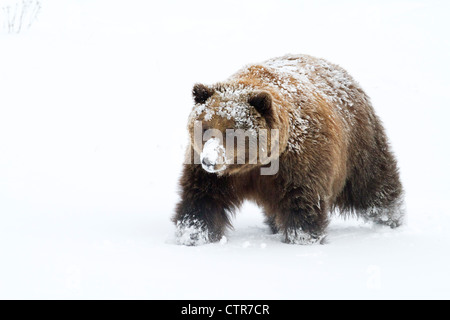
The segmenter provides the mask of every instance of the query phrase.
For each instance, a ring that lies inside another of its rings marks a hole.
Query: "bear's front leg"
[[[328,216],[325,202],[319,199],[315,204],[312,200],[301,196],[298,196],[293,198],[288,197],[282,202],[283,212],[279,215],[278,222],[279,227],[284,235],[284,242],[291,244],[297,244],[306,245],[321,242],[325,237],[325,230],[328,224]]]
[[[213,173],[209,173],[204,170],[198,165],[185,165],[182,176],[180,180],[181,192],[181,199],[176,208],[176,213],[173,220],[176,225],[176,235],[178,244],[191,246],[196,245],[200,245],[221,240],[227,227],[231,226],[228,215],[232,212],[239,203],[230,184],[228,177],[222,177]]]

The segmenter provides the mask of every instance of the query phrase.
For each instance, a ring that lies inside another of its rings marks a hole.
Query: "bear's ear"
[[[264,91],[260,91],[253,95],[249,98],[249,104],[255,108],[262,116],[267,116],[271,114],[272,112],[272,98],[269,92]]]
[[[209,88],[202,84],[195,84],[192,91],[193,96],[195,103],[205,103],[207,99],[211,97],[214,93],[214,90]]]

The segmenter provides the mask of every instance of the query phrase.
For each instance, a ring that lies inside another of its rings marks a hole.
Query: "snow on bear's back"
[[[310,96],[312,93],[320,95],[324,99],[338,107],[339,109],[343,107],[350,108],[354,105],[356,99],[360,98],[363,93],[358,84],[344,69],[323,59],[314,57],[307,55],[286,55],[284,56],[271,59],[259,64],[254,64],[246,66],[233,76],[232,79],[247,74],[251,74],[251,76],[259,76],[265,84],[278,90],[283,94],[294,99],[300,95]],[[257,67],[261,67],[270,72],[270,76],[266,73],[257,71]]]

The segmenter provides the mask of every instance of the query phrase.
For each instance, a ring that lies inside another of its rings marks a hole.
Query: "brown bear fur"
[[[196,85],[193,90],[195,105],[190,117],[188,127],[192,139],[188,149],[190,163],[185,164],[180,182],[182,196],[173,219],[177,226],[178,243],[189,245],[220,241],[227,227],[231,227],[229,216],[246,200],[253,200],[263,209],[268,224],[274,233],[282,232],[286,243],[311,244],[324,238],[329,214],[337,209],[341,214],[352,213],[369,220],[396,228],[403,222],[402,191],[396,161],[391,151],[381,122],[375,114],[368,96],[345,70],[324,60],[305,55],[289,55],[245,67],[225,82],[210,86]],[[194,155],[202,152],[193,144],[193,123],[200,120],[206,128],[215,128],[223,131],[228,128],[279,129],[279,171],[274,175],[260,175],[261,164],[230,165],[220,174],[206,172],[200,164],[193,164]],[[244,110],[244,119],[229,117],[218,111],[224,104]]]

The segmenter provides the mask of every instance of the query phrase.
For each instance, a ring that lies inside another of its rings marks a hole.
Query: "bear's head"
[[[245,172],[262,166],[261,174],[275,174],[278,169],[278,158],[281,153],[286,148],[288,125],[279,103],[273,93],[268,90],[262,90],[246,84],[238,83],[225,83],[212,86],[196,84],[193,89],[193,96],[195,104],[189,118],[188,128],[190,135],[190,141],[194,151],[194,163],[201,164],[206,171],[220,175],[229,175]]]

